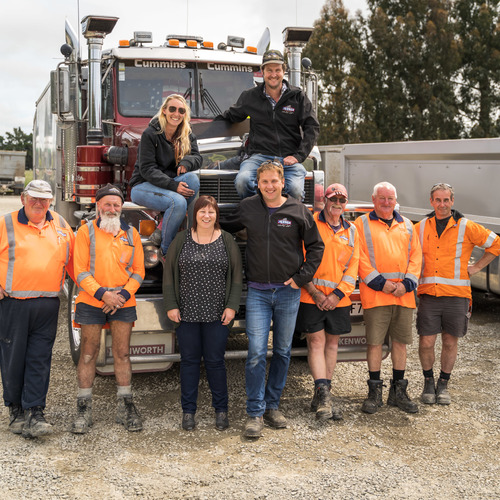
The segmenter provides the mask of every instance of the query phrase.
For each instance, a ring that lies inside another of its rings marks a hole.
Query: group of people
[[[269,49],[262,58],[263,83],[242,93],[237,103],[219,117],[233,123],[250,117],[250,135],[235,185],[242,201],[222,228],[216,199],[199,195],[199,178],[194,172],[203,162],[190,126],[190,109],[182,95],[169,95],[141,137],[135,169],[130,182],[132,201],[164,213],[157,239],[162,246],[164,308],[175,329],[181,357],[182,429],[194,430],[201,362],[203,360],[212,396],[216,429],[223,430],[229,426],[227,381],[224,357],[229,330],[238,310],[242,289],[242,262],[239,248],[230,233],[246,229],[246,326],[248,346],[245,374],[247,419],[243,436],[259,438],[265,423],[273,428],[286,428],[287,421],[279,406],[287,376],[294,331],[301,333],[307,338],[309,367],[315,384],[311,407],[318,420],[342,419],[341,409],[333,405],[331,386],[340,336],[350,332],[350,296],[358,280],[366,327],[369,395],[360,409],[373,414],[382,406],[382,345],[390,337],[393,371],[387,403],[414,414],[419,407],[407,394],[406,347],[412,340],[413,315],[418,294],[417,330],[419,335],[419,354],[424,376],[423,403],[450,404],[447,386],[457,355],[458,338],[466,334],[471,302],[470,277],[500,254],[500,237],[454,210],[453,187],[440,182],[431,188],[430,201],[434,211],[415,226],[396,211],[397,189],[386,181],[375,185],[372,196],[374,210],[351,223],[343,217],[349,195],[342,184],[333,184],[325,190],[323,211],[313,215],[302,203],[305,173],[303,165],[316,140],[320,128],[307,95],[284,80],[285,64],[281,52]],[[117,389],[116,421],[130,431],[142,430],[142,418],[133,401],[129,352],[132,324],[136,320],[135,295],[145,275],[143,250],[138,232],[122,221],[123,192],[109,183],[96,193],[96,219],[81,226],[75,237],[66,220],[48,209],[54,197],[49,184],[39,179],[28,183],[21,197],[23,208],[0,218],[0,358],[4,403],[9,409],[9,430],[32,438],[52,432],[44,414],[59,305],[58,297],[67,271],[78,286],[74,321],[81,327],[81,352],[77,369],[78,391],[72,433],[85,434],[92,425],[92,389],[103,327],[110,327]],[[434,371],[436,336],[442,334],[441,370],[436,383]],[[484,256],[472,266],[468,264],[474,246],[485,248]],[[272,354],[266,378],[267,352],[272,324]],[[187,210],[191,225],[179,232]]]

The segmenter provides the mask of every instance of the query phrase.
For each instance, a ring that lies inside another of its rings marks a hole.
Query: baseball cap
[[[330,198],[335,195],[339,196],[343,196],[347,199],[348,199],[347,190],[342,184],[336,183],[330,185],[327,189],[325,193],[325,198]]]
[[[34,198],[38,198],[49,199],[53,198],[52,190],[50,185],[47,181],[36,179],[38,180],[33,180],[28,183],[25,188],[23,192]]]
[[[99,189],[96,194],[96,202],[98,201],[105,196],[110,195],[119,196],[121,199],[123,203],[124,201],[124,197],[122,191],[116,186],[112,184],[108,183],[107,185]]]
[[[283,64],[285,63],[284,58],[281,52],[277,50],[271,49],[272,50],[268,50],[264,53],[261,66],[265,66],[267,64]]]

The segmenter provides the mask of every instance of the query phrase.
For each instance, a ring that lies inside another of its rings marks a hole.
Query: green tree
[[[462,47],[462,54],[463,62],[458,80],[461,109],[468,127],[467,135],[471,137],[491,137],[498,136],[500,131],[500,124],[498,118],[498,113],[500,102],[499,88],[500,82],[500,18],[499,0],[455,0],[453,12]]]
[[[32,133],[28,134],[24,133],[20,127],[13,128],[13,132],[6,132],[5,136],[0,136],[0,150],[22,151],[26,151],[27,154],[26,159],[26,169],[31,170],[33,167],[33,158],[32,154],[33,144],[33,138]]]
[[[375,120],[383,141],[458,138],[461,130],[461,122],[458,118],[458,104],[452,79],[457,73],[460,63],[460,49],[454,33],[454,26],[450,19],[451,2],[447,0],[368,0],[370,14],[367,20],[367,32],[366,47],[370,68],[369,72],[373,77],[372,89],[375,96]]]
[[[364,50],[362,44],[361,24],[358,20],[350,17],[341,0],[328,0],[323,7],[319,18],[315,23],[313,33],[304,53],[311,59],[320,79],[319,95],[320,99],[319,119],[321,124],[319,144],[340,144],[354,142],[367,142],[375,139],[376,132],[366,116],[371,98],[369,84],[364,69]]]

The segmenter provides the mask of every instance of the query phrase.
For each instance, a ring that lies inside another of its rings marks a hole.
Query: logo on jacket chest
[[[295,113],[295,108],[289,105],[282,107],[282,112],[287,114],[291,114]]]
[[[292,226],[292,221],[285,217],[281,219],[278,219],[277,223],[278,227],[283,227],[288,228]]]

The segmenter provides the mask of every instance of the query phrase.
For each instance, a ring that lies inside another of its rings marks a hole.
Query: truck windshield
[[[253,87],[260,76],[260,70],[258,66],[232,65],[226,65],[211,63],[198,64],[179,61],[141,61],[141,66],[134,65],[134,61],[120,61],[116,63],[118,110],[122,116],[133,117],[151,117],[156,114],[165,98],[172,94],[179,94],[184,96],[190,105],[192,118],[212,119],[235,103],[243,90]]]

